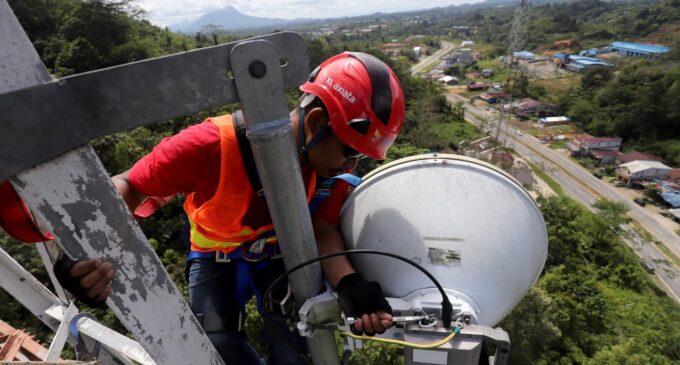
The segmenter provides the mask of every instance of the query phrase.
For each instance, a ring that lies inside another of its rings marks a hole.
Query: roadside
[[[436,65],[440,62],[440,58],[452,49],[453,49],[453,44],[445,41],[441,41],[442,47],[430,56],[424,57],[419,61],[416,65],[412,66],[410,70],[412,75],[415,75],[423,72],[427,72]]]
[[[535,166],[534,171],[553,191],[567,193],[592,210],[592,204],[599,198],[612,199],[611,192],[618,193],[613,185],[607,187],[611,194],[602,194],[602,181],[598,180],[588,171],[572,160],[561,154],[560,158],[546,155],[558,153],[548,148],[532,136],[517,134],[514,123],[512,128],[503,128],[500,132],[500,138],[506,140],[510,144],[514,144],[514,150],[526,160]],[[647,262],[659,267],[653,273],[672,298],[680,304],[680,268],[677,264],[678,257],[662,244],[654,244],[659,241],[643,229],[635,230],[628,227],[627,234],[621,238],[640,258],[641,264]],[[453,102],[464,101],[466,108],[466,120],[479,127],[484,123],[494,123],[493,113],[475,106],[463,97],[455,94],[448,94],[447,98]],[[640,208],[625,197],[626,202],[632,209]],[[583,181],[596,180],[591,184]],[[644,215],[649,215],[646,210]],[[618,202],[623,198],[617,198]],[[666,252],[662,251],[664,247]]]

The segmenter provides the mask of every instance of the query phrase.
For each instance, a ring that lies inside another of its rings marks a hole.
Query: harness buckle
[[[220,263],[227,263],[231,261],[228,257],[228,254],[220,250],[216,250],[218,251],[215,251],[215,262]]]

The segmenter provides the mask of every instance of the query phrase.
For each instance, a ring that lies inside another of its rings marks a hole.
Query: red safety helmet
[[[26,205],[13,188],[9,181],[0,182],[0,227],[6,231],[9,235],[18,240],[28,243],[32,243],[49,241],[55,238],[50,233],[42,231],[38,226]]]
[[[387,150],[399,134],[405,116],[405,97],[400,83],[393,71],[384,63],[372,55],[358,52],[344,52],[325,61],[311,73],[308,81],[299,87],[303,92],[314,95],[322,101],[328,114],[333,134],[344,144],[367,156],[377,160],[384,160]]]

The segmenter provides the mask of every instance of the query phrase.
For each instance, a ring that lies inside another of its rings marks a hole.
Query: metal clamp
[[[89,350],[87,345],[79,333],[78,326],[78,320],[82,318],[88,318],[96,321],[96,318],[90,313],[83,312],[75,315],[71,320],[69,324],[69,331],[71,336],[77,341],[77,345],[75,346],[76,358],[81,361],[87,361],[96,360],[99,354],[101,347],[101,343],[96,341],[94,343],[92,350]]]

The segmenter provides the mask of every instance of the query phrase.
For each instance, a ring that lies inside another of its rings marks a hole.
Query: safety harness
[[[198,258],[208,259],[236,265],[236,289],[235,296],[241,308],[238,318],[227,314],[203,313],[197,314],[197,318],[207,332],[228,330],[227,329],[240,331],[245,317],[245,305],[251,293],[256,296],[258,312],[263,313],[263,293],[256,284],[254,278],[261,272],[268,268],[272,260],[282,257],[278,244],[268,244],[266,239],[275,234],[272,230],[266,235],[255,240],[244,243],[237,249],[225,254],[221,251],[209,252],[199,252],[190,250],[187,259],[187,279],[191,261]],[[246,127],[242,111],[238,110],[232,114],[235,131],[246,173],[252,188],[263,200],[262,185],[256,166],[251,146],[246,134]],[[318,182],[316,194],[309,203],[310,214],[314,213],[321,203],[331,195],[332,184],[338,180],[342,180],[355,187],[361,183],[361,179],[354,175],[348,173]],[[185,242],[190,249],[187,222],[184,232]],[[317,143],[313,142],[302,148],[303,155]]]

